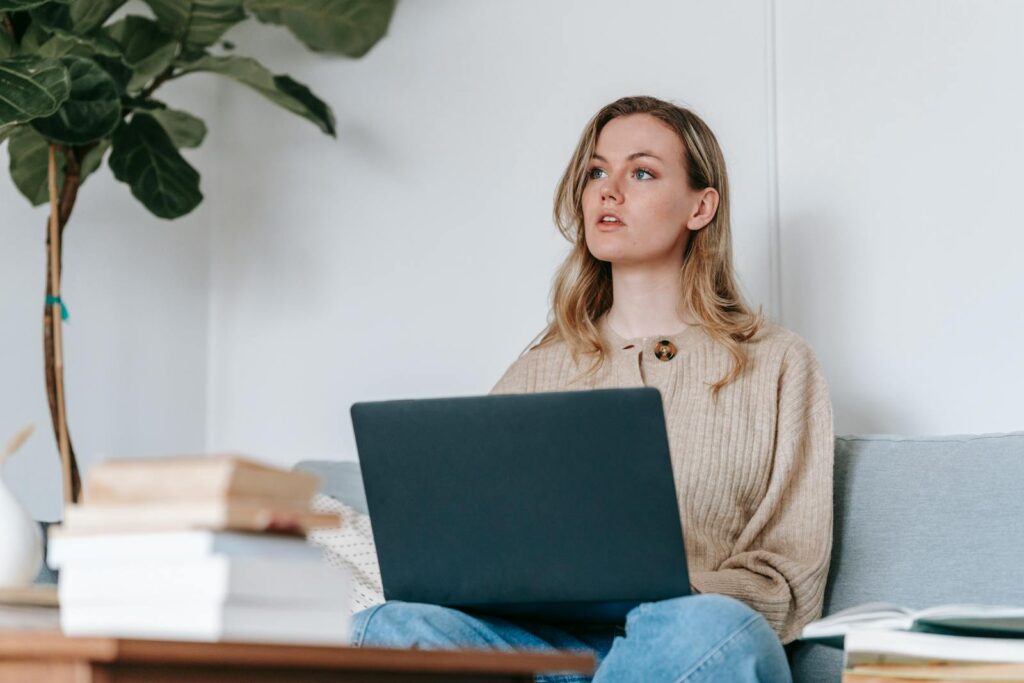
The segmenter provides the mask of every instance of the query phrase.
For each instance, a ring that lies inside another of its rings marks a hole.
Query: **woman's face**
[[[702,228],[711,220],[717,207],[717,192],[710,188],[699,192],[690,189],[684,164],[684,149],[682,141],[668,126],[649,114],[633,114],[615,118],[606,124],[599,135],[589,166],[582,201],[587,247],[595,258],[615,264],[662,264],[667,261],[680,266],[690,231]],[[714,206],[702,206],[711,200]]]

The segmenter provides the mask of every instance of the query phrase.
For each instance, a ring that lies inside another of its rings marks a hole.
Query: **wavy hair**
[[[582,198],[587,179],[587,168],[602,129],[611,119],[632,114],[649,114],[665,124],[677,134],[684,147],[684,163],[690,188],[698,191],[710,187],[717,191],[720,199],[716,215],[705,227],[690,234],[684,249],[681,282],[683,302],[709,336],[727,350],[733,361],[731,369],[711,386],[713,395],[740,376],[749,361],[742,343],[752,338],[763,324],[763,316],[750,310],[743,300],[736,283],[732,262],[729,191],[725,160],[716,137],[703,120],[689,110],[655,98],[642,96],[622,98],[602,108],[587,124],[557,188],[554,204],[554,220],[560,232],[573,246],[556,274],[551,292],[552,302],[549,321],[537,346],[542,346],[561,340],[567,344],[574,359],[589,355],[594,361],[588,373],[595,373],[604,360],[606,352],[595,322],[611,308],[613,300],[611,264],[593,257],[586,244]]]

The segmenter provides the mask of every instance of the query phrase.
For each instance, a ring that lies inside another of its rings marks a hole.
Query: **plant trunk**
[[[64,504],[77,502],[80,496],[81,487],[80,476],[74,449],[68,431],[66,410],[64,406],[63,357],[58,364],[54,330],[55,325],[61,324],[60,315],[54,317],[51,305],[46,305],[44,313],[44,342],[45,376],[48,400],[55,439],[60,447],[63,432],[67,442],[67,457],[61,452],[61,466],[64,484]],[[48,270],[54,266],[48,250],[47,264]],[[53,296],[48,277],[46,292],[47,296]],[[60,268],[59,257],[56,267]]]
[[[55,436],[60,450],[65,504],[77,502],[80,498],[81,484],[77,462],[68,432],[63,375],[62,322],[61,303],[48,303],[44,308],[44,345],[45,375],[48,399]],[[62,147],[66,170],[64,186],[58,199],[56,189],[57,147],[51,144],[49,161],[50,215],[47,225],[47,266],[46,301],[54,301],[48,297],[59,297],[62,268],[62,242],[63,230],[69,218],[75,202],[80,181],[80,172],[77,154],[73,148]]]

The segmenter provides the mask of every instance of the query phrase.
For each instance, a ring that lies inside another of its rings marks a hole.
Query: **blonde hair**
[[[711,385],[713,396],[741,375],[749,360],[742,344],[754,336],[763,324],[763,315],[751,311],[743,300],[735,280],[732,262],[729,191],[724,155],[712,131],[697,115],[686,109],[652,97],[625,97],[603,107],[587,124],[559,184],[554,201],[554,218],[559,231],[574,246],[554,277],[549,321],[538,347],[560,340],[567,344],[575,361],[585,354],[593,357],[592,374],[601,366],[606,352],[595,322],[611,308],[613,297],[611,264],[594,258],[586,244],[582,202],[588,167],[601,131],[608,122],[617,117],[634,114],[649,114],[665,124],[678,135],[684,146],[684,160],[689,184],[694,191],[712,187],[719,193],[719,206],[713,219],[703,228],[691,234],[684,249],[681,282],[683,300],[701,327],[732,356],[733,364],[727,374]]]

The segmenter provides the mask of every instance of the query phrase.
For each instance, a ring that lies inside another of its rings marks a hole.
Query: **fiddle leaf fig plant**
[[[44,311],[45,376],[53,426],[61,452],[66,502],[75,502],[81,495],[78,468],[68,434],[64,402],[61,321],[68,314],[60,295],[62,238],[84,181],[106,161],[116,179],[126,184],[134,197],[154,215],[169,220],[186,215],[202,202],[201,176],[180,151],[201,146],[207,131],[202,119],[153,97],[163,84],[197,73],[219,74],[244,85],[273,104],[310,121],[325,134],[335,137],[335,120],[330,106],[292,76],[274,73],[252,57],[237,55],[223,36],[231,28],[250,19],[285,27],[311,51],[357,57],[365,55],[385,34],[397,0],[132,0],[0,0],[0,144],[7,143],[12,181],[33,206],[49,203],[47,250],[48,273]]]

